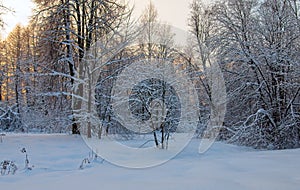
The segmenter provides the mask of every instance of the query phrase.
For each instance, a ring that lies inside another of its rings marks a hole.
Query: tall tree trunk
[[[2,84],[0,80],[0,103],[2,100]]]
[[[70,12],[70,4],[69,0],[66,0],[65,3],[66,9],[65,7],[64,15],[66,35],[66,47],[67,49],[66,56],[69,68],[71,79],[71,83],[73,87],[74,84],[74,79],[76,71],[74,62],[73,57],[72,45],[71,38],[71,24],[70,17],[71,13]],[[73,115],[72,132],[74,134],[78,134],[80,133],[78,125],[74,116]]]
[[[19,102],[20,104],[19,99],[19,76],[20,70],[19,65],[19,61],[17,61],[16,64],[16,69],[15,84],[15,97],[16,103],[15,101],[17,108],[17,113],[20,114],[20,107]]]

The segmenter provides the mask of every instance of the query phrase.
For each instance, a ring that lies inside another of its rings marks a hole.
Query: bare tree
[[[83,68],[84,54],[90,50],[92,44],[96,42],[98,38],[104,37],[120,25],[123,16],[127,14],[126,6],[116,1],[84,0],[60,0],[50,2],[41,0],[37,0],[38,7],[34,21],[38,31],[40,50],[46,54],[38,59],[44,64],[48,64],[50,59],[52,63],[51,69],[46,70],[53,79],[50,81],[57,80],[61,80],[65,87],[64,93],[60,93],[60,97],[66,100],[68,100],[77,79],[78,74],[82,78]],[[79,133],[79,126],[73,118],[72,133]],[[79,90],[83,87],[79,86]],[[62,67],[62,62],[65,65]]]
[[[223,63],[224,68],[228,84],[228,88],[230,96],[229,109],[226,121],[228,126],[232,129],[233,135],[232,141],[260,148],[290,148],[299,146],[299,129],[295,126],[299,125],[299,115],[297,114],[300,106],[296,102],[299,97],[299,84],[296,82],[299,77],[298,61],[299,57],[297,53],[298,49],[299,35],[299,19],[294,10],[298,10],[299,5],[293,1],[287,0],[270,1],[266,0],[261,2],[254,0],[229,0],[217,4],[214,8],[214,14],[221,30],[218,40],[220,45],[219,52],[220,63]]]

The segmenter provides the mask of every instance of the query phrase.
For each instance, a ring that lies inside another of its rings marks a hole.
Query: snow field
[[[146,169],[129,169],[113,165],[106,161],[102,162],[100,157],[80,171],[79,167],[83,159],[89,155],[90,150],[80,136],[64,135],[23,135],[7,134],[0,145],[0,162],[7,159],[15,161],[18,167],[16,175],[0,176],[0,188],[8,190],[16,189],[29,190],[78,189],[120,189],[124,190],[147,189],[151,190],[158,189],[213,189],[231,190],[235,189],[252,190],[256,189],[273,190],[298,190],[300,187],[300,149],[276,151],[260,151],[249,148],[225,144],[217,141],[205,154],[198,154],[199,139],[193,139],[187,147],[179,154],[174,158],[168,162],[159,166]],[[25,147],[29,156],[30,165],[34,165],[33,171],[24,171],[24,165],[25,155],[19,151]]]

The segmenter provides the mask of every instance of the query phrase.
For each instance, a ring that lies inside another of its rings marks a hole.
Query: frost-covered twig
[[[25,148],[23,148],[22,147],[21,152],[25,154],[25,165],[24,169],[27,170],[32,170],[33,166],[29,166],[29,161],[27,152]]]
[[[4,134],[0,134],[0,143],[4,142],[3,141],[3,137],[6,135]]]
[[[88,157],[84,158],[82,161],[80,167],[79,165],[79,169],[83,169],[88,165],[92,163],[92,162],[97,160],[98,159],[98,155],[93,152],[90,152]],[[102,159],[100,163],[103,163],[104,159]]]
[[[84,169],[84,166],[91,163],[89,159],[88,158],[84,158],[82,161],[80,166],[79,169]]]

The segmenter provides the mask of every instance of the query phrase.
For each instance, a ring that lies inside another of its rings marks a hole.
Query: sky
[[[161,21],[166,22],[177,27],[185,29],[187,26],[187,18],[189,10],[189,3],[193,0],[152,0],[156,7]],[[19,23],[23,25],[27,25],[31,14],[32,9],[35,5],[29,0],[2,0],[3,4],[7,7],[13,9],[16,13],[9,13],[3,16],[5,23],[5,30],[2,34],[2,37],[6,37],[9,33],[14,27],[15,25]],[[140,15],[145,8],[149,2],[148,0],[129,0],[130,2],[135,4],[136,12],[135,10],[135,15]]]
[[[2,0],[3,5],[9,8],[14,10],[16,12],[12,13],[13,12],[8,13],[3,16],[3,19],[5,23],[5,27],[4,31],[0,32],[2,33],[2,37],[5,38],[14,27],[18,24],[24,25],[24,26],[28,24],[29,18],[31,15],[34,4],[30,1],[32,0]]]
[[[174,38],[174,40],[176,44],[185,45],[187,41],[188,21],[189,11],[189,7],[190,3],[194,0],[151,0],[157,10],[158,14],[158,19],[162,22],[168,24],[172,26],[172,32],[176,34]],[[138,17],[138,16],[142,15],[142,13],[146,8],[149,4],[150,0],[129,0],[130,3],[135,7],[133,15]]]
[[[187,26],[188,21],[187,20],[189,16],[190,10],[190,4],[194,1],[192,0],[151,0],[155,6],[156,8],[161,21],[169,24],[184,30],[187,30],[188,24]],[[149,3],[150,0],[130,0],[128,1],[135,4],[136,11],[134,12],[138,15],[141,15],[143,10],[145,10],[145,9]],[[211,3],[216,0],[201,0],[206,3]]]
[[[152,0],[152,1],[157,9],[160,20],[185,31],[189,30],[188,29],[187,24],[187,20],[189,13],[189,4],[194,0]],[[13,9],[16,13],[9,13],[3,16],[3,20],[5,21],[5,29],[2,33],[2,37],[5,38],[14,27],[15,25],[19,23],[22,25],[27,25],[34,5],[30,0],[2,0],[3,4],[7,7]],[[141,15],[146,6],[149,4],[149,0],[128,0],[132,4],[134,3],[136,9],[134,15]]]
[[[152,0],[152,1],[156,8],[158,13],[158,15],[161,21],[182,29],[187,29],[187,20],[189,13],[189,4],[194,0]],[[134,2],[136,10],[135,9],[135,14],[140,15],[141,15],[143,10],[145,10],[145,9],[149,3],[149,0],[130,0],[130,2]]]

